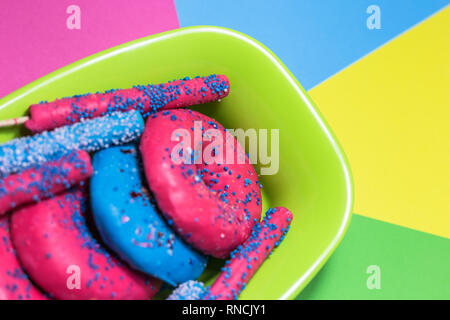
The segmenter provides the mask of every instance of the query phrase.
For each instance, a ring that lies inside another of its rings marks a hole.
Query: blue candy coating
[[[63,154],[76,150],[95,151],[114,145],[123,144],[130,142],[140,137],[144,129],[144,122],[142,117],[137,110],[123,113],[119,112],[103,117],[87,120],[83,120],[77,123],[26,137],[14,139],[0,146],[0,176],[4,176],[27,168],[41,163],[57,159]]]
[[[153,201],[143,183],[143,173],[140,166],[137,148],[133,145],[112,147],[98,152],[93,157],[94,174],[90,180],[91,206],[96,225],[104,242],[132,267],[143,272],[154,276],[174,285],[199,277],[206,265],[207,258],[184,242],[175,234],[155,208]]]

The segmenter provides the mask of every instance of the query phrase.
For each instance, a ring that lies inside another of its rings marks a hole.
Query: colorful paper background
[[[359,298],[389,299],[394,298],[423,298],[450,299],[450,205],[448,199],[450,188],[450,130],[448,125],[450,100],[448,90],[450,83],[450,9],[446,0],[317,1],[313,0],[279,2],[250,0],[211,1],[201,0],[135,0],[131,1],[109,0],[49,0],[43,1],[21,0],[0,2],[0,68],[1,72],[0,97],[56,69],[91,54],[130,40],[179,27],[208,24],[227,27],[246,33],[262,42],[278,55],[309,92],[338,137],[346,152],[352,167],[355,183],[355,214],[343,242],[320,273],[300,295],[298,299]],[[81,30],[70,30],[66,28],[67,6],[77,4],[82,10]],[[369,30],[366,25],[367,6],[377,4],[381,11],[381,29]],[[372,265],[379,266],[381,273],[381,289],[367,289],[367,268]]]

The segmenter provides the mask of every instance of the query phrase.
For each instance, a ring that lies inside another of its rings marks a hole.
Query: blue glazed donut
[[[91,179],[90,186],[90,193],[91,205],[94,219],[103,241],[133,268],[161,279],[172,285],[176,285],[189,280],[198,278],[206,266],[207,258],[192,248],[177,236],[158,212],[143,182],[137,148],[133,145],[112,147],[98,152],[93,157],[94,174]]]

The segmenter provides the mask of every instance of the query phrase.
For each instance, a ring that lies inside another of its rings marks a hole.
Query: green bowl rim
[[[45,85],[67,74],[103,59],[112,56],[159,41],[191,33],[196,33],[209,32],[223,34],[234,37],[247,43],[257,49],[272,61],[287,79],[297,92],[312,114],[322,128],[336,153],[341,164],[345,176],[347,196],[346,206],[344,217],[337,233],[329,245],[308,269],[279,299],[283,300],[295,298],[299,292],[313,277],[320,269],[337,247],[341,241],[350,223],[354,198],[353,180],[349,164],[346,156],[336,137],[316,106],[303,88],[294,76],[273,52],[260,42],[238,31],[222,27],[202,25],[182,28],[168,31],[134,40],[111,48],[92,55],[65,66],[42,77],[30,83],[0,99],[0,112],[10,104]]]

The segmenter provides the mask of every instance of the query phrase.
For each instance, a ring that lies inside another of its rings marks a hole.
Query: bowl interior
[[[288,235],[281,245],[255,275],[241,295],[241,299],[293,299],[321,267],[338,244],[344,233],[349,222],[353,196],[351,177],[345,157],[333,134],[304,90],[282,63],[266,48],[254,40],[238,32],[216,27],[190,27],[140,39],[86,58],[56,71],[30,84],[0,100],[0,119],[23,115],[30,104],[80,93],[93,92],[114,88],[125,88],[136,84],[157,83],[186,76],[207,75],[212,73],[228,75],[231,83],[231,91],[228,97],[221,102],[197,107],[198,110],[215,118],[227,128],[279,129],[279,170],[277,174],[261,176],[264,193],[264,206],[286,206],[294,213],[294,220]],[[5,141],[24,133],[19,128],[0,129],[0,141]],[[221,263],[216,263],[205,272],[203,279],[213,279]]]

